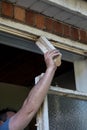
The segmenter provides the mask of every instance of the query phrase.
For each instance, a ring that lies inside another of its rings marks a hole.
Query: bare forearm
[[[40,106],[43,100],[46,95],[49,88],[55,72],[55,69],[51,68],[48,68],[43,76],[40,80],[36,85],[34,88],[33,86],[33,88],[29,94],[27,98],[27,107],[31,105],[34,107],[34,112],[36,112]]]

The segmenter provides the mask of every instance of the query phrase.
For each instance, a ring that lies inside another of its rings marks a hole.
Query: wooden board
[[[47,53],[45,52],[50,51],[56,49],[52,44],[46,37],[42,36],[36,41],[36,45],[40,48],[43,53]],[[63,54],[59,53],[59,57],[58,55],[54,60],[57,66],[60,66],[61,64],[61,59],[62,55]]]

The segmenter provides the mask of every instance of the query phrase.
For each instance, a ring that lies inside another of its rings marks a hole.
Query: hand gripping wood
[[[47,53],[45,52],[50,51],[56,49],[46,37],[42,36],[36,41],[36,45],[40,48],[43,53]],[[60,66],[61,64],[61,59],[62,55],[59,51],[59,55],[58,56],[54,58],[54,60],[57,66]]]

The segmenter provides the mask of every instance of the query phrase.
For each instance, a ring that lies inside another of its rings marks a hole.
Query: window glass
[[[56,95],[49,94],[48,97],[48,108],[49,112],[48,110],[49,118],[49,126],[50,130],[86,130],[87,128],[87,101],[83,100],[80,100],[69,98]]]

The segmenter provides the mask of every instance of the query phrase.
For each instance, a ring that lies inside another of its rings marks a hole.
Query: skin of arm
[[[44,54],[44,58],[46,65],[47,68],[43,76],[36,85],[32,88],[24,102],[20,110],[10,119],[9,126],[9,130],[23,130],[30,122],[38,110],[43,101],[43,100],[47,93],[53,78],[56,70],[57,68],[57,67],[53,59],[55,57],[59,55],[59,51],[55,49],[56,50],[48,51],[48,52]]]

